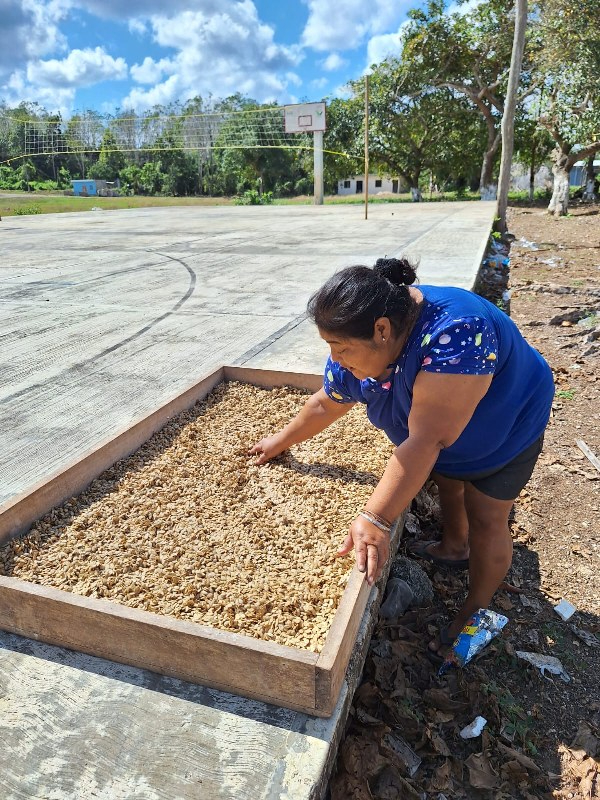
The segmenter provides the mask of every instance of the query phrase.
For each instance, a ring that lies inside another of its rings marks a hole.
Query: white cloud
[[[199,94],[225,97],[238,91],[251,96],[262,102],[269,102],[286,94],[288,84],[301,85],[301,80],[293,70],[303,58],[301,47],[279,45],[274,40],[273,27],[260,22],[253,0],[242,0],[238,2],[217,3],[212,0],[203,4],[202,10],[187,10],[167,16],[159,14],[151,16],[149,22],[155,44],[177,51],[170,58],[157,62],[148,59],[131,69],[132,75],[138,83],[149,77],[154,68],[170,76],[146,91],[136,86],[122,102],[124,106],[142,110],[158,103],[166,104],[176,100],[184,101]]]
[[[335,98],[348,99],[352,96],[352,92],[345,83],[344,85],[336,86],[330,94]]]
[[[295,86],[301,86],[303,82],[301,78],[296,73],[292,72],[287,72],[285,76],[286,82],[288,85],[291,84]]]
[[[408,24],[406,22],[401,24],[397,32],[393,33],[384,34],[372,37],[367,44],[367,65],[368,67],[374,64],[378,64],[390,56],[399,56],[400,54],[404,32]]]
[[[158,62],[147,56],[141,65],[135,64],[130,68],[131,75],[137,83],[146,84],[155,84],[166,74],[172,74],[175,68],[173,63],[169,58],[162,59]]]
[[[16,70],[6,83],[5,96],[6,102],[10,105],[16,105],[22,102],[38,103],[52,113],[59,113],[64,117],[68,117],[72,110],[76,90],[73,86],[68,88],[44,87],[35,86],[27,82],[24,70]]]
[[[346,65],[348,62],[347,60],[342,58],[338,53],[333,52],[323,61],[321,63],[322,68],[326,71],[335,71]]]
[[[450,5],[446,10],[446,15],[451,15],[455,13],[463,16],[468,14],[479,6],[484,0],[466,0],[466,2],[459,3],[455,2]]]
[[[313,79],[310,83],[311,86],[317,89],[321,89],[328,85],[329,82],[327,78],[323,77],[315,79]]]
[[[126,78],[128,73],[127,64],[123,58],[114,58],[108,54],[99,46],[94,49],[72,50],[66,58],[61,60],[53,59],[43,61],[31,62],[27,68],[27,77],[28,81],[39,86],[45,86],[62,88],[90,86],[105,80],[117,80]]]
[[[134,17],[141,18],[165,11],[165,0],[73,0],[74,4],[92,14],[99,17],[113,19],[126,20]],[[168,7],[170,13],[190,7],[190,0],[169,0]],[[201,3],[196,2],[195,5],[201,4],[206,11],[211,11],[231,0],[201,0]]]
[[[12,74],[25,67],[30,58],[38,58],[50,53],[65,51],[67,46],[66,39],[59,29],[59,22],[66,17],[68,9],[68,0],[0,0],[0,81],[9,81]]]
[[[304,0],[309,8],[309,16],[302,37],[303,44],[318,51],[355,49],[366,37],[383,33],[399,23],[405,15],[405,9],[411,6],[409,0],[371,0],[367,2],[363,0]]]
[[[133,18],[128,21],[128,28],[130,32],[139,36],[143,36],[147,34],[148,30],[146,21],[142,19],[137,18]]]

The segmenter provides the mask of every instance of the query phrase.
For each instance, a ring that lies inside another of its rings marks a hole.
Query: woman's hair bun
[[[406,258],[397,259],[393,258],[379,258],[372,269],[377,276],[384,278],[394,285],[412,285],[416,280],[416,270]]]

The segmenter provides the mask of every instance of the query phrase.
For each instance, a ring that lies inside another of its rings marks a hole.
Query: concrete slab
[[[365,222],[362,207],[169,208],[12,218],[3,220],[0,277],[0,503],[7,501],[225,362],[266,368],[320,371],[327,351],[304,315],[307,298],[334,270],[352,263],[372,263],[378,257],[406,253],[420,259],[420,281],[472,287],[495,213],[492,203],[373,205]],[[316,720],[3,634],[0,639],[0,771],[4,779],[3,798],[102,799],[207,798],[294,798],[320,798],[359,674],[374,614],[367,611],[342,698],[331,721]]]

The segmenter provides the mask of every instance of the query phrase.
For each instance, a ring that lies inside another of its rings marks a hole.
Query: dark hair
[[[362,266],[351,266],[335,273],[310,299],[307,307],[308,315],[322,331],[339,334],[346,338],[372,339],[374,331],[374,322],[381,317],[389,318],[395,335],[401,334],[410,327],[416,314],[417,304],[407,288],[416,281],[416,271],[407,259],[382,259],[377,260],[373,268]]]

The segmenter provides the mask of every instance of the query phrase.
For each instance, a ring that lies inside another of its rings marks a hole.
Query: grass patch
[[[563,399],[569,400],[573,400],[575,396],[575,390],[568,389],[570,390],[558,390],[556,393],[556,397]]]
[[[112,210],[136,208],[182,206],[215,206],[232,205],[233,201],[228,198],[181,197],[144,197],[140,196],[126,197],[78,197],[55,194],[13,194],[2,192],[0,196],[0,216],[9,216],[29,214],[33,213],[40,214],[79,212],[89,211],[94,207],[106,210]],[[38,209],[34,211],[28,210],[33,208]]]
[[[40,206],[31,204],[33,205],[26,205],[20,206],[14,210],[14,215],[33,215],[42,213]]]
[[[531,718],[519,704],[509,690],[500,686],[495,681],[491,681],[487,684],[482,684],[482,690],[484,694],[494,698],[500,713],[503,734],[521,746],[532,755],[536,755],[538,751],[534,743],[533,722]]]
[[[236,204],[236,198],[218,197],[152,197],[142,196],[120,197],[78,197],[66,195],[56,192],[38,192],[24,193],[4,191],[0,193],[0,216],[8,216],[32,214],[50,214],[88,211],[95,207],[104,210],[114,210],[140,208],[181,206],[230,206]],[[446,192],[430,195],[424,193],[422,202],[474,201],[479,200],[479,194],[474,192]],[[373,195],[369,196],[369,205],[409,203],[413,202],[410,193],[383,196]],[[364,205],[364,195],[330,195],[325,197],[325,205]],[[292,198],[273,198],[273,205],[311,205],[315,202],[312,196],[305,195]]]

